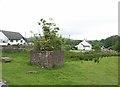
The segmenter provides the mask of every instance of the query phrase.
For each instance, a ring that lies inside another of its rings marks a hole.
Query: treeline
[[[65,38],[63,38],[62,42],[63,40],[62,49],[66,50],[75,49],[77,48],[74,48],[76,44],[77,45],[83,40],[76,40]],[[34,42],[36,38],[34,37],[29,37],[31,38],[27,38],[27,42],[29,43],[30,42],[34,43]]]
[[[76,50],[75,46],[79,44],[82,40],[76,40],[65,38],[63,38],[63,44],[62,48],[65,50],[72,50],[70,49],[75,50]]]
[[[116,35],[112,36],[111,36],[105,39],[97,40],[89,40],[88,42],[91,44],[93,49],[100,50],[102,46],[103,47],[107,49],[115,50],[116,51],[120,51],[120,45],[119,47],[120,41],[119,43],[120,39],[120,36]],[[75,40],[67,38],[63,38],[63,44],[62,48],[66,50],[71,50],[72,48],[72,50],[76,49],[75,46],[77,45],[81,42],[83,41],[81,40]],[[27,42],[33,42],[35,38],[36,37],[34,37],[26,39],[29,41]]]
[[[97,40],[91,40],[87,41],[92,45],[92,48],[96,50],[100,50],[101,48],[102,47],[106,49],[112,49],[110,50],[120,51],[120,45],[119,47],[120,42],[119,42],[120,40],[120,36],[116,35],[112,36],[111,36],[105,39]],[[74,40],[65,38],[64,40],[65,42],[64,41],[65,44],[64,45],[67,50],[73,49],[77,49],[75,47],[75,45],[77,45],[81,42],[83,41],[81,40]]]
[[[120,39],[120,36],[116,35],[112,36],[111,36],[105,39],[99,40],[89,41],[92,45],[94,50],[95,49],[101,49],[99,48],[103,47],[107,49],[115,50],[116,51],[120,51],[120,46],[119,45],[120,41],[119,43]]]

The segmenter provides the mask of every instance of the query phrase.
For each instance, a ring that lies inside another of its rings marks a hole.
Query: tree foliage
[[[92,45],[92,49],[99,50],[100,50],[103,45],[103,43],[101,41],[97,40],[93,41],[89,41]]]
[[[53,20],[51,19],[49,19],[50,22],[45,21],[47,20],[41,19],[40,20],[38,23],[38,25],[40,25],[42,29],[43,35],[42,37],[40,33],[38,34],[40,38],[36,38],[34,45],[35,45],[35,50],[40,51],[48,51],[61,50],[62,42],[62,36],[60,35],[58,35],[59,28],[57,27],[55,23],[52,23]],[[36,37],[39,37],[35,35],[33,35]]]
[[[102,47],[103,46],[108,49],[111,49],[116,51],[120,51],[120,46],[119,45],[120,41],[119,43],[120,39],[120,36],[116,35],[112,36],[111,36],[105,39],[100,40],[90,41],[91,45],[92,43],[93,49],[98,49]]]
[[[67,50],[76,49],[75,46],[79,44],[81,41],[82,40],[76,40],[65,38],[64,39],[64,49]]]
[[[116,35],[109,37],[104,40],[103,43],[105,47],[105,48],[109,48],[117,51],[120,51],[120,47],[118,45],[120,40],[120,36]]]

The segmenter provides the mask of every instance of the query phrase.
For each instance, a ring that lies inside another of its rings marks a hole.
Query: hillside
[[[106,48],[111,49],[116,51],[120,51],[120,47],[118,45],[120,40],[120,36],[116,35],[112,36],[111,36],[105,39],[98,40],[90,41],[90,42],[92,45],[94,49],[96,46],[100,47],[104,46]]]

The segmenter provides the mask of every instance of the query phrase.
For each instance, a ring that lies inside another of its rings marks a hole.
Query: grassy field
[[[50,70],[41,68],[40,66],[30,65],[29,64],[29,53],[3,53],[3,56],[8,56],[12,58],[14,60],[10,63],[3,63],[3,79],[6,80],[9,85],[46,85],[117,85],[118,83],[118,58],[116,57],[101,58],[100,63],[96,63],[92,61],[83,61],[83,63],[80,61],[72,61],[68,62],[66,61],[63,67],[51,69]],[[35,74],[28,74],[25,72],[33,70],[39,72]]]
[[[0,79],[2,79],[2,63],[0,61]]]

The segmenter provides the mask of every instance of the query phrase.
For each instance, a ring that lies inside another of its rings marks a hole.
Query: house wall
[[[8,39],[1,31],[0,33],[0,45],[7,45],[8,41]]]
[[[77,45],[78,50],[92,50],[92,46],[90,44],[90,47],[82,47],[84,46],[80,43],[81,44]]]
[[[10,45],[14,45],[21,44],[21,45],[26,43],[27,42],[23,39],[19,39],[21,40],[12,40],[14,41],[9,40],[8,42]]]
[[[77,48],[80,50],[84,50],[84,48],[80,43]]]
[[[93,48],[89,47],[85,47],[85,50],[91,50]]]
[[[13,45],[22,44],[20,45],[25,44],[26,44],[26,42],[23,38],[19,40],[12,40],[12,41],[7,38],[4,34],[4,33],[0,31],[0,45],[9,45],[7,44]]]

